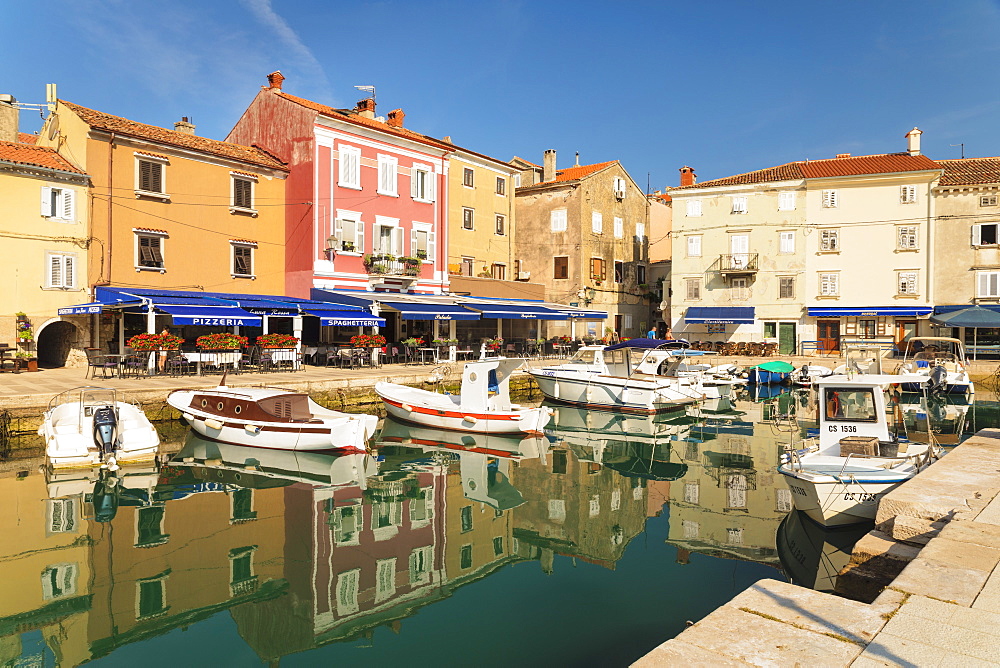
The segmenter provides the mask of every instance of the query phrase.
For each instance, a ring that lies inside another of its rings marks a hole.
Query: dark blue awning
[[[387,323],[384,318],[378,317],[362,311],[329,310],[310,307],[304,309],[304,314],[320,317],[321,321],[321,325],[330,326],[383,326]]]
[[[566,320],[570,317],[564,312],[540,306],[523,304],[490,304],[478,302],[474,303],[464,303],[462,307],[480,312],[483,318],[496,319],[525,319],[548,320]]]
[[[861,306],[857,307],[808,307],[807,314],[812,317],[879,316],[912,317],[929,315],[932,311],[932,307],[894,306]]]
[[[260,326],[263,318],[233,306],[221,306],[217,305],[209,306],[183,305],[167,304],[155,304],[157,309],[172,316],[173,325],[238,326]]]
[[[685,323],[728,324],[751,324],[755,322],[755,307],[688,307],[685,317]]]
[[[566,314],[569,319],[573,320],[577,319],[594,320],[604,320],[608,318],[608,313],[601,311],[582,309],[572,307],[564,308],[560,307],[557,310]]]
[[[456,320],[479,320],[479,315],[452,304],[381,301],[382,305],[399,311],[403,320],[439,320],[443,321]]]
[[[102,312],[103,308],[106,304],[102,302],[94,302],[90,303],[59,308],[57,311],[58,315],[98,314]]]

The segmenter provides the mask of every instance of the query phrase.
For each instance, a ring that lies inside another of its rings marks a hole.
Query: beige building
[[[518,230],[515,248],[522,272],[528,272],[532,280],[546,285],[547,301],[579,306],[607,313],[607,321],[593,320],[581,323],[549,322],[549,335],[602,336],[613,333],[625,337],[643,336],[651,324],[648,276],[648,203],[643,192],[617,160],[556,170],[556,151],[548,150],[542,168],[517,157],[510,162],[519,169],[516,199]]]
[[[671,274],[673,243],[672,239],[673,207],[670,195],[659,191],[647,196],[649,203],[649,260],[647,279],[650,291],[651,315],[651,325],[657,329],[658,336],[665,336],[670,322]]]

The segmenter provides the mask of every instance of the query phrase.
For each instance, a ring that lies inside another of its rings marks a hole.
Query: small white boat
[[[524,363],[522,359],[493,358],[464,364],[460,395],[443,394],[384,381],[375,384],[374,390],[382,399],[389,414],[398,419],[424,426],[477,433],[513,434],[541,432],[553,412],[547,407],[526,408],[510,402],[509,376]]]
[[[885,351],[881,346],[874,344],[848,344],[844,350],[845,363],[834,368],[832,373],[836,375],[853,374],[867,374],[872,375],[885,373],[882,362]]]
[[[716,399],[732,396],[735,387],[746,383],[745,379],[737,378],[738,367],[734,365],[713,365],[703,361],[702,356],[717,354],[707,352],[684,349],[650,349],[638,362],[635,368],[636,372],[662,376],[677,379],[678,386],[689,388],[693,391],[699,393],[706,399]]]
[[[114,467],[119,463],[149,461],[155,459],[160,441],[157,432],[139,406],[119,399],[115,390],[101,387],[82,387],[62,392],[51,399],[38,432],[44,439],[49,465],[54,468],[105,466]]]
[[[962,342],[958,339],[947,337],[914,337],[909,340],[909,346],[901,368],[902,372],[929,377],[928,390],[933,394],[940,393],[952,395],[963,395],[974,393],[974,386],[968,374],[968,364]],[[916,384],[908,383],[903,385],[903,390],[909,392],[920,391]]]
[[[826,526],[844,525],[873,520],[881,497],[929,465],[938,452],[934,443],[903,442],[889,430],[887,388],[894,384],[911,383],[918,385],[927,382],[927,376],[903,375],[835,375],[819,380],[819,440],[817,445],[788,452],[778,470],[783,475],[791,491],[794,505],[815,521]]]
[[[281,388],[258,387],[248,388],[232,388],[221,385],[215,388],[175,390],[168,395],[167,403],[179,411],[195,432],[208,439],[238,445],[285,450],[347,450],[364,451],[368,440],[373,434],[377,425],[377,416],[344,413],[327,409],[312,401],[307,394]]]
[[[791,373],[790,378],[794,385],[805,387],[811,387],[818,379],[833,375],[834,371],[828,367],[820,365],[812,365],[806,364]]]

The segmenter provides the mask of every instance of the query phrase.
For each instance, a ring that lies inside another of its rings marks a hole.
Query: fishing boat
[[[384,381],[375,384],[374,390],[382,399],[388,413],[398,419],[424,426],[478,433],[510,434],[540,432],[549,420],[552,411],[547,407],[526,408],[510,401],[509,380],[512,373],[524,363],[522,359],[492,358],[464,364],[460,393],[456,395],[444,394]]]
[[[45,450],[49,465],[53,468],[66,468],[101,466],[116,467],[119,463],[150,461],[156,458],[159,444],[159,436],[139,405],[120,399],[114,389],[98,387],[81,387],[59,393],[50,400],[37,433],[45,440]]]
[[[909,340],[909,345],[901,368],[902,372],[929,377],[928,389],[931,394],[967,395],[974,393],[975,389],[968,372],[968,364],[962,342],[958,339],[947,337],[914,337]],[[903,391],[910,392],[920,391],[919,384],[905,383],[902,387]]]
[[[791,491],[794,505],[815,521],[825,526],[844,525],[873,520],[881,497],[925,468],[937,456],[937,447],[932,443],[918,443],[902,440],[890,430],[887,388],[893,384],[910,383],[917,385],[928,382],[925,375],[835,375],[817,381],[819,396],[819,440],[788,452],[778,470],[783,475]]]
[[[795,366],[783,361],[775,360],[747,368],[747,380],[750,385],[761,385],[780,384],[785,382],[789,379],[790,373],[795,370]]]
[[[367,440],[374,434],[378,418],[372,415],[344,413],[323,408],[306,394],[287,389],[267,387],[233,388],[221,384],[216,388],[175,390],[168,395],[167,403],[179,411],[195,432],[206,439],[239,445],[285,450],[365,451]]]
[[[817,524],[800,511],[792,510],[782,521],[777,529],[775,541],[780,564],[794,584],[825,592],[835,592],[838,574],[849,564],[855,544],[872,529],[872,524],[861,524],[838,527],[825,527]]]
[[[601,410],[617,410],[642,413],[653,413],[677,409],[703,399],[705,395],[698,378],[665,376],[640,370],[650,352],[666,345],[673,345],[678,342],[647,339],[633,339],[595,351],[582,349],[569,363],[527,370],[536,381],[543,395],[552,401]]]

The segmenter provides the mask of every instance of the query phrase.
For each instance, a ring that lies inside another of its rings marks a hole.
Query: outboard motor
[[[96,522],[109,522],[115,518],[119,505],[119,498],[120,480],[113,474],[102,472],[99,479],[95,485],[92,496]]]
[[[929,375],[928,389],[930,393],[935,394],[941,393],[945,391],[947,386],[947,370],[942,366],[939,365],[932,368]]]
[[[93,414],[93,438],[100,451],[102,462],[108,455],[112,455],[115,451],[115,444],[117,436],[117,417],[114,406],[106,405],[95,410]]]

